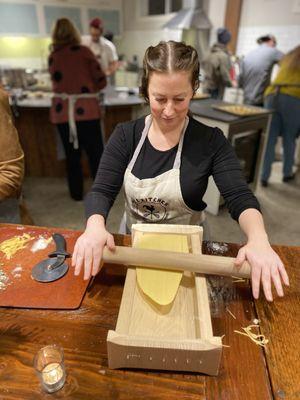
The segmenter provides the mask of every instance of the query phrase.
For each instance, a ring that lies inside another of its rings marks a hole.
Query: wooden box
[[[201,372],[211,375],[217,375],[222,351],[222,345],[221,338],[213,336],[206,280],[205,276],[185,271],[182,278],[176,297],[170,307],[156,311],[143,297],[138,287],[136,277],[136,268],[128,268],[116,327],[115,331],[109,330],[107,338],[109,368],[134,368],[168,370]],[[147,224],[132,225],[132,242],[135,247],[140,236],[155,233],[162,235],[167,233],[187,235],[188,239],[189,251],[193,253],[201,253],[202,237],[202,228],[194,226]]]

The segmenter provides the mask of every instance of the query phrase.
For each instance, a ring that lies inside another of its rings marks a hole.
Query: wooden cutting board
[[[55,247],[53,240],[49,241],[48,246],[44,249],[39,249],[37,241],[45,243],[55,232],[62,234],[66,241],[68,252],[72,253],[76,240],[82,233],[64,229],[29,226],[0,224],[0,247],[2,242],[13,237],[20,236],[26,234],[30,235],[30,240],[25,244],[25,248],[18,250],[10,259],[0,250],[0,306],[26,308],[59,309],[75,309],[79,307],[88,286],[89,280],[83,281],[83,270],[79,276],[74,276],[70,258],[66,260],[69,266],[67,274],[62,278],[56,281],[48,283],[43,283],[37,282],[31,278],[31,270],[37,263],[46,258],[50,252],[54,251]]]

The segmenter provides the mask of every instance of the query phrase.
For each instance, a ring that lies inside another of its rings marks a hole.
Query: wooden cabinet
[[[117,124],[123,122],[128,121],[132,119],[132,107],[134,106],[128,105],[121,105],[123,106],[105,107],[105,111],[102,125],[104,129],[104,139],[105,143],[107,142],[109,138]]]
[[[65,175],[65,160],[57,160],[56,134],[54,125],[49,122],[49,108],[19,108],[19,116],[15,120],[15,124],[19,134],[20,140],[25,156],[25,174],[28,176],[34,176],[39,177],[43,176],[52,177],[59,177]]]
[[[55,131],[55,127],[49,120],[49,107],[19,107],[19,115],[15,120],[15,124],[19,134],[20,140],[25,156],[25,175],[40,177],[44,176],[51,177],[58,177],[65,176],[65,159],[58,159],[57,141],[58,137]],[[139,114],[136,110],[140,106],[126,105],[106,106],[102,123],[104,142],[106,142],[118,123],[131,120]],[[83,170],[85,176],[90,176],[88,163],[84,151],[82,157]]]

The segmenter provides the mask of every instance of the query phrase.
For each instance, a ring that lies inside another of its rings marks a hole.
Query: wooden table
[[[231,347],[224,347],[219,377],[212,377],[189,373],[175,373],[134,370],[109,370],[107,366],[106,336],[108,330],[115,328],[124,283],[125,269],[119,266],[107,265],[91,284],[79,309],[74,311],[33,310],[25,309],[0,308],[0,399],[48,399],[52,398],[112,400],[158,399],[213,400],[235,400],[300,399],[299,361],[300,271],[299,267],[300,247],[274,246],[287,267],[290,278],[291,285],[283,299],[277,299],[270,305],[263,299],[254,303],[248,284],[242,283],[233,283],[231,278],[210,278],[211,300],[214,335],[225,335],[223,342]],[[41,346],[54,343],[61,345],[65,352],[65,363],[68,376],[64,388],[55,394],[49,395],[42,392],[33,367],[33,356]],[[247,337],[236,334],[234,330],[251,324],[254,318],[260,319],[261,330],[270,341],[265,351],[251,342]],[[218,254],[219,247],[225,255],[235,256],[239,247],[233,244],[204,243],[204,253]],[[116,242],[120,245],[130,245],[130,237],[116,235]],[[226,309],[230,310],[237,318],[232,317]],[[24,232],[30,228],[25,226]],[[47,232],[46,227],[42,231]]]

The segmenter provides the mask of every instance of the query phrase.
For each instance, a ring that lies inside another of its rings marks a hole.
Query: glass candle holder
[[[46,392],[51,393],[57,391],[63,387],[65,382],[66,376],[64,362],[64,357],[63,350],[60,346],[56,345],[49,345],[40,349],[35,356],[34,361],[34,366],[42,387]]]

